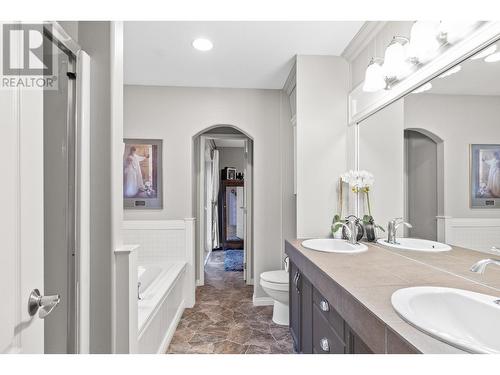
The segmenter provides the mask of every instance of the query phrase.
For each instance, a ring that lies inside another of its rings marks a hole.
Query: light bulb
[[[410,37],[410,43],[408,47],[408,57],[415,59],[420,63],[426,63],[435,57],[440,46],[439,39],[438,41],[439,27],[440,23],[437,21],[416,21],[411,28]]]
[[[375,92],[385,88],[386,84],[384,77],[383,69],[379,62],[372,59],[369,65],[366,70],[365,75],[365,79],[363,87],[363,91],[368,92]]]
[[[497,48],[497,45],[493,45],[481,51],[475,55],[471,57],[471,60],[474,60],[481,59],[490,55],[496,52]]]
[[[203,52],[211,50],[213,48],[213,44],[210,40],[203,38],[196,38],[192,43],[193,47],[198,50]]]

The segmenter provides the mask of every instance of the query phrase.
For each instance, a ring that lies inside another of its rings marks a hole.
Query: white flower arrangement
[[[348,184],[351,188],[354,193],[363,192],[368,192],[374,183],[374,178],[373,174],[367,171],[363,170],[358,171],[350,170],[341,175],[341,178],[343,182]]]

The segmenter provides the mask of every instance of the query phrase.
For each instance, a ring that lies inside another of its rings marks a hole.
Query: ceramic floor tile
[[[252,301],[253,287],[245,284],[242,272],[224,271],[224,251],[213,251],[205,268],[205,285],[197,288],[196,293],[196,304],[193,308],[185,310],[167,352],[169,354],[207,354],[211,353],[228,354],[284,354],[293,353],[293,343],[288,327],[278,325],[272,322],[272,306],[254,306]]]

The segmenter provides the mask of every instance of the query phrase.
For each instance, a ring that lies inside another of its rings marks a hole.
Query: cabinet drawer
[[[346,340],[345,333],[345,327],[344,320],[327,300],[314,287],[313,294],[313,304],[318,308],[318,313],[322,315],[328,322],[331,327],[340,338],[345,341]]]
[[[313,352],[316,354],[344,354],[346,351],[346,346],[344,340],[338,336],[325,317],[323,313],[315,303],[313,306]]]

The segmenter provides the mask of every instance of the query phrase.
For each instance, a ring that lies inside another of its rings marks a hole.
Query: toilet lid
[[[289,282],[289,273],[283,270],[276,270],[278,271],[273,271],[263,272],[261,275],[261,279],[268,282],[272,283],[283,284],[288,284]]]

